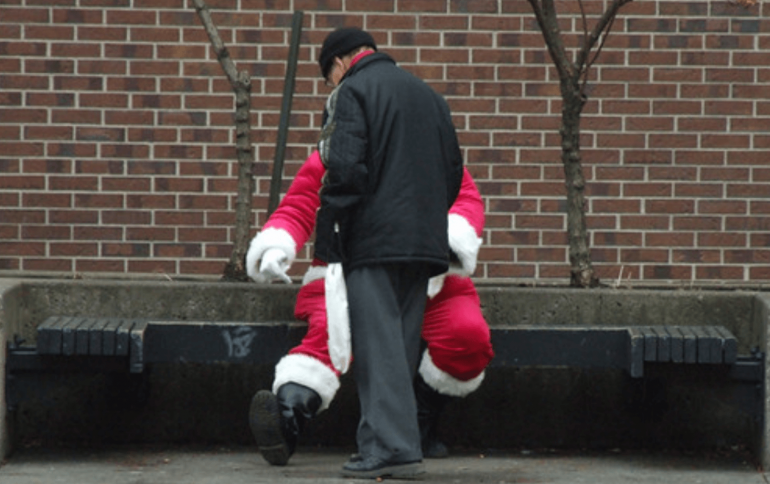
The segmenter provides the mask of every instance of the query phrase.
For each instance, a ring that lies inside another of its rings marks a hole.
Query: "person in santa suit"
[[[488,326],[481,312],[479,296],[470,278],[474,271],[484,223],[483,201],[466,168],[459,194],[448,214],[448,237],[451,250],[456,257],[448,272],[430,279],[421,337],[426,344],[414,384],[424,457],[446,457],[447,449],[436,437],[437,418],[446,404],[454,398],[463,397],[476,390],[482,382],[485,369],[494,355]],[[285,465],[294,452],[298,438],[307,421],[329,407],[340,385],[341,368],[336,367],[330,354],[328,322],[325,284],[326,264],[316,258],[305,273],[295,306],[295,318],[308,322],[308,330],[303,340],[276,364],[272,391],[260,390],[252,399],[249,417],[250,425],[261,454],[272,465]],[[256,282],[279,280],[292,283],[287,272],[299,251],[309,239],[314,229],[316,212],[320,204],[319,192],[325,170],[318,153],[314,151],[302,166],[281,203],[252,241],[246,257],[247,273]]]

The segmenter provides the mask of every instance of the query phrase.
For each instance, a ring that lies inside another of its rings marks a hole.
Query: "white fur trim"
[[[341,263],[333,263],[328,266],[324,283],[324,287],[327,322],[328,344],[328,352],[333,365],[341,374],[345,374],[349,369],[352,358],[352,348],[349,311],[346,283]]]
[[[478,252],[483,240],[477,236],[474,228],[465,218],[458,214],[450,213],[448,216],[448,232],[449,246],[457,255],[462,265],[462,273],[459,275],[471,276],[475,271]]]
[[[277,393],[278,389],[285,383],[293,382],[310,388],[320,395],[322,402],[319,412],[328,408],[340,386],[340,382],[334,371],[315,358],[302,354],[288,354],[281,358],[275,368],[275,378],[273,384],[273,393]]]
[[[282,250],[287,255],[287,262],[290,266],[296,256],[296,242],[285,229],[270,227],[258,233],[252,240],[246,256],[246,265],[247,273],[253,280],[258,281],[262,280],[258,277],[259,271],[259,267],[258,262],[266,251],[273,248]]]
[[[326,274],[327,266],[310,266],[306,272],[304,276],[302,281],[302,285],[308,284],[316,280],[324,278]]]
[[[441,394],[457,397],[464,397],[478,389],[484,378],[485,372],[480,373],[478,376],[466,381],[460,380],[438,368],[433,361],[427,349],[424,352],[418,371],[424,381],[432,388]]]

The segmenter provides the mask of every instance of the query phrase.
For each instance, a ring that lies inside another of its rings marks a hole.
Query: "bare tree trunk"
[[[247,71],[241,71],[234,89],[236,98],[236,148],[238,163],[238,192],[235,210],[236,220],[234,245],[230,260],[224,270],[223,279],[242,281],[248,280],[247,272],[245,266],[245,259],[251,234],[252,204],[252,194],[254,193],[255,183],[253,176],[253,167],[254,159],[251,138],[250,114],[251,108],[251,83]]]
[[[589,236],[587,228],[584,189],[585,191],[585,180],[582,169],[580,145],[580,117],[585,101],[574,79],[570,79],[562,83],[562,93],[563,101],[561,134],[562,142],[562,162],[565,175],[567,199],[567,216],[570,270],[570,281],[572,286],[581,287],[595,287],[599,282],[595,277],[590,257]]]
[[[248,247],[251,228],[252,206],[252,195],[254,191],[253,167],[254,159],[251,137],[250,115],[251,107],[251,81],[247,71],[238,72],[214,24],[207,6],[203,0],[193,0],[196,12],[201,20],[208,35],[217,58],[234,91],[236,108],[235,116],[236,132],[236,148],[238,164],[238,192],[236,202],[236,218],[234,246],[229,263],[225,266],[223,280],[243,281],[248,280],[245,264],[245,258]]]
[[[562,124],[560,130],[562,141],[562,157],[567,195],[567,215],[570,269],[570,284],[576,287],[595,287],[600,283],[595,276],[590,254],[589,237],[586,221],[585,184],[581,161],[580,140],[580,118],[585,101],[585,86],[589,69],[601,50],[601,45],[592,59],[591,51],[600,39],[606,39],[619,8],[633,0],[613,0],[599,20],[589,33],[585,13],[583,12],[584,37],[582,46],[576,54],[576,60],[572,62],[565,48],[555,8],[554,0],[528,0],[532,8],[550,54],[559,75],[563,105],[562,110]],[[577,0],[582,12],[583,8],[582,0]]]

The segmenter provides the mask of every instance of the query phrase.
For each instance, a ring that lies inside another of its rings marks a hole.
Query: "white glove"
[[[296,254],[296,249],[294,240],[286,230],[278,228],[270,227],[258,233],[252,240],[246,255],[246,270],[250,278],[257,282],[269,282],[275,278],[280,278],[289,284],[290,280],[286,274]],[[266,255],[272,250],[272,254]]]
[[[258,271],[258,262],[261,255],[259,250],[255,246],[254,242],[252,242],[246,256],[246,267],[248,276],[254,281],[258,281],[260,278]]]
[[[444,281],[447,274],[448,273],[444,273],[437,276],[430,278],[428,283],[427,294],[430,299],[434,298],[443,288]]]
[[[265,251],[262,257],[259,272],[255,279],[259,282],[269,282],[275,279],[280,279],[290,285],[292,281],[286,272],[290,266],[288,257],[282,249],[272,248]]]

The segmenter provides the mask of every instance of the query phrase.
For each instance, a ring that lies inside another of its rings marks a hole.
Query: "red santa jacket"
[[[297,253],[310,238],[314,230],[316,213],[320,205],[319,191],[322,185],[322,178],[325,171],[318,152],[314,151],[300,169],[286,194],[261,231],[252,239],[247,256],[247,270],[252,279],[258,272],[258,262],[266,250],[275,248],[282,250],[286,254],[289,264],[295,259]],[[460,191],[448,214],[448,234],[450,247],[458,256],[461,265],[454,265],[449,272],[469,277],[474,272],[484,224],[484,211],[483,202],[476,186],[466,167],[465,167]],[[305,275],[303,284],[324,276],[324,267],[314,264]]]

